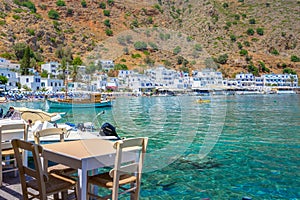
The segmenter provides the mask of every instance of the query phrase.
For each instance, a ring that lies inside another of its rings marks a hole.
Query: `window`
[[[29,82],[29,78],[26,78],[26,82],[28,83]]]

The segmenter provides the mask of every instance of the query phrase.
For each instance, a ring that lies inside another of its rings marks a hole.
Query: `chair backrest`
[[[136,183],[138,184],[137,188],[139,188],[140,180],[141,180],[142,168],[146,151],[148,140],[148,138],[133,138],[131,139],[120,140],[116,142],[115,141],[114,148],[116,149],[116,153],[115,164],[114,168],[110,171],[110,175],[113,179],[113,193],[117,192],[119,187],[119,180],[120,176],[124,174],[128,174],[135,175],[137,179]],[[124,154],[132,154],[133,152],[136,159],[130,163],[126,163],[122,164],[122,158]],[[113,196],[115,195],[114,193]]]
[[[0,149],[5,149],[12,148],[11,141],[13,139],[20,139],[27,140],[28,136],[28,126],[24,123],[20,123],[18,124],[4,124],[0,125],[0,133],[1,147]]]
[[[64,142],[64,136],[67,132],[66,128],[46,128],[48,129],[43,129],[34,133],[34,139],[36,144],[40,144],[40,138],[43,137],[54,135],[58,135],[60,139],[60,142]]]
[[[20,178],[22,189],[24,199],[28,199],[28,194],[40,199],[46,199],[46,191],[45,180],[47,180],[47,175],[43,170],[40,157],[43,151],[43,150],[42,146],[25,141],[17,139],[13,139],[12,144],[17,162],[18,167],[20,175]],[[29,176],[35,179],[36,179],[38,186],[39,190],[39,194],[38,195],[34,194],[27,190],[27,187],[26,180],[25,176]],[[34,163],[34,165],[32,168],[28,166],[23,165],[22,157],[20,151],[20,150],[27,151],[27,152],[32,154]]]

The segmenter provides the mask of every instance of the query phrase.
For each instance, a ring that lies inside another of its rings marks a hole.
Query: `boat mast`
[[[65,80],[65,99],[67,99],[68,93],[68,85],[69,71],[69,64],[67,61],[67,77],[66,79],[66,74],[64,74]]]

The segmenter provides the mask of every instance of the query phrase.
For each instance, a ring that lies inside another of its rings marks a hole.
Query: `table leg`
[[[87,174],[88,176],[86,168],[83,167],[82,169],[78,169],[79,182],[78,185],[79,189],[78,187],[78,199],[82,200],[86,200],[87,198]]]

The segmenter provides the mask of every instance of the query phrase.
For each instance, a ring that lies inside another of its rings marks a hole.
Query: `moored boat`
[[[110,107],[112,106],[112,102],[109,100],[102,100],[101,95],[102,94],[89,94],[90,97],[88,98],[76,98],[56,99],[47,99],[48,106],[51,108],[86,108],[93,107],[97,108],[102,107]]]

